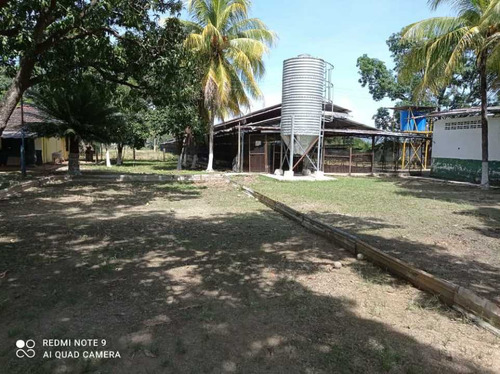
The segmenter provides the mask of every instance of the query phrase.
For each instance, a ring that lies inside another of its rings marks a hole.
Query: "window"
[[[445,129],[446,131],[457,130],[461,130],[476,129],[481,128],[481,120],[479,119],[477,120],[468,120],[456,122],[446,122],[445,125]]]

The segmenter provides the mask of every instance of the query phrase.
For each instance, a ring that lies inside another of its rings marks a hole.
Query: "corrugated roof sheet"
[[[1,136],[3,138],[18,138],[22,137],[22,122],[21,107],[17,106],[13,112]],[[25,127],[31,125],[39,123],[44,123],[44,114],[38,109],[30,105],[23,105],[24,117],[24,121]],[[36,134],[32,132],[26,132],[24,137],[36,137]]]

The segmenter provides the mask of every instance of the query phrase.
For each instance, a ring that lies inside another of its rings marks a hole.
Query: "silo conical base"
[[[311,172],[322,173],[321,153],[322,141],[322,136],[295,136],[293,143],[291,140],[291,136],[282,135],[282,147],[283,149],[281,163],[281,170],[283,170],[285,160],[288,160],[288,170],[284,171],[284,178],[292,178],[294,175],[294,170],[298,163],[302,161],[305,164],[312,166]],[[298,155],[300,157],[298,162],[294,161]]]
[[[294,153],[294,155],[298,155],[302,156],[308,149],[318,138],[318,136],[302,135],[298,136],[295,136]],[[282,139],[288,148],[290,149],[290,140],[291,136],[287,135],[281,135]]]

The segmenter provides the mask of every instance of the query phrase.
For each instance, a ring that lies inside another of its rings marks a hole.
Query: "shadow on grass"
[[[454,373],[488,371],[460,358],[450,360],[439,350],[392,329],[389,325],[360,317],[354,312],[355,304],[352,299],[327,296],[313,292],[291,277],[276,276],[292,269],[295,274],[314,275],[325,261],[343,260],[344,252],[332,251],[329,243],[306,232],[286,219],[268,210],[200,216],[179,216],[174,209],[148,209],[148,205],[154,198],[174,202],[189,200],[189,205],[201,203],[201,187],[194,185],[130,185],[131,193],[124,191],[124,185],[85,185],[59,185],[16,199],[0,202],[0,233],[11,241],[2,243],[0,270],[9,269],[9,275],[0,285],[0,317],[3,322],[0,344],[0,363],[11,373],[39,373],[60,371],[83,372],[101,371],[126,372],[243,372],[250,373],[273,372],[349,373],[360,372]],[[13,347],[18,338],[94,338],[107,339],[112,350],[121,350],[126,358],[112,361],[44,360],[39,356],[30,361],[15,359]],[[380,278],[380,274],[366,273],[365,277]],[[82,196],[94,198],[90,205]]]
[[[393,228],[398,226],[385,223],[375,219],[354,217],[325,213],[309,212],[308,215],[327,223],[331,224],[359,237],[387,253],[416,267],[437,276],[468,288],[500,305],[500,271],[499,267],[483,261],[479,258],[468,258],[457,255],[447,248],[439,245],[432,245],[399,237],[399,238],[366,233],[367,231],[385,228]],[[485,228],[483,234],[494,237],[495,233]]]
[[[457,185],[453,185],[438,181],[416,180],[399,180],[395,184],[402,189],[397,193],[401,195],[433,200],[438,200],[451,203],[472,205],[475,209],[456,212],[456,214],[467,216],[473,216],[479,218],[486,227],[472,227],[470,228],[482,233],[487,236],[496,238],[500,237],[500,189],[483,190],[476,187]]]
[[[435,200],[460,204],[469,204],[475,206],[482,206],[499,204],[500,200],[500,189],[491,189],[486,191],[479,188],[465,185],[452,184],[436,180],[407,179],[397,178],[381,178],[376,180],[378,183],[390,181],[395,183],[401,190],[397,192],[398,194],[419,198]]]

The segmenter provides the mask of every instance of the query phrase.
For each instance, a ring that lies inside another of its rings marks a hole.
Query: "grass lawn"
[[[165,161],[143,160],[131,161],[133,160],[125,160],[121,166],[113,165],[109,168],[102,164],[96,165],[92,163],[81,163],[81,169],[84,174],[96,173],[109,174],[160,174],[165,175],[169,174],[184,175],[202,174],[207,172],[203,170],[177,170],[177,160],[172,158]]]
[[[500,304],[500,190],[485,191],[474,187],[446,184],[435,181],[395,178],[391,179],[373,178],[340,178],[334,181],[320,182],[281,182],[260,176],[243,179],[245,183],[260,192],[302,211],[366,239],[376,246],[431,273],[468,287]]]
[[[194,170],[177,170],[177,163],[178,157],[169,153],[164,154],[160,151],[156,152],[147,149],[141,150],[136,150],[136,160],[132,160],[132,152],[129,148],[124,151],[124,158],[123,165],[119,166],[115,165],[116,155],[116,150],[110,151],[110,156],[112,163],[112,167],[107,167],[102,161],[97,165],[94,163],[81,162],[81,169],[84,174],[94,173],[105,174],[160,174],[165,175],[169,174],[184,175],[188,175],[201,174],[205,173],[204,169]]]
[[[353,260],[346,252],[268,209],[225,183],[199,184],[115,184],[67,182],[33,189],[16,198],[0,201],[0,371],[8,373],[272,373],[498,373],[500,369],[500,340],[444,307],[432,297],[378,270],[367,262]],[[121,359],[83,359],[83,352],[97,349],[43,347],[42,339],[106,339],[106,350],[119,352]],[[37,355],[32,359],[20,359],[15,356],[17,339],[35,339]],[[43,358],[43,352],[78,351],[82,357],[75,359]],[[343,263],[342,269],[335,269],[335,261]]]

